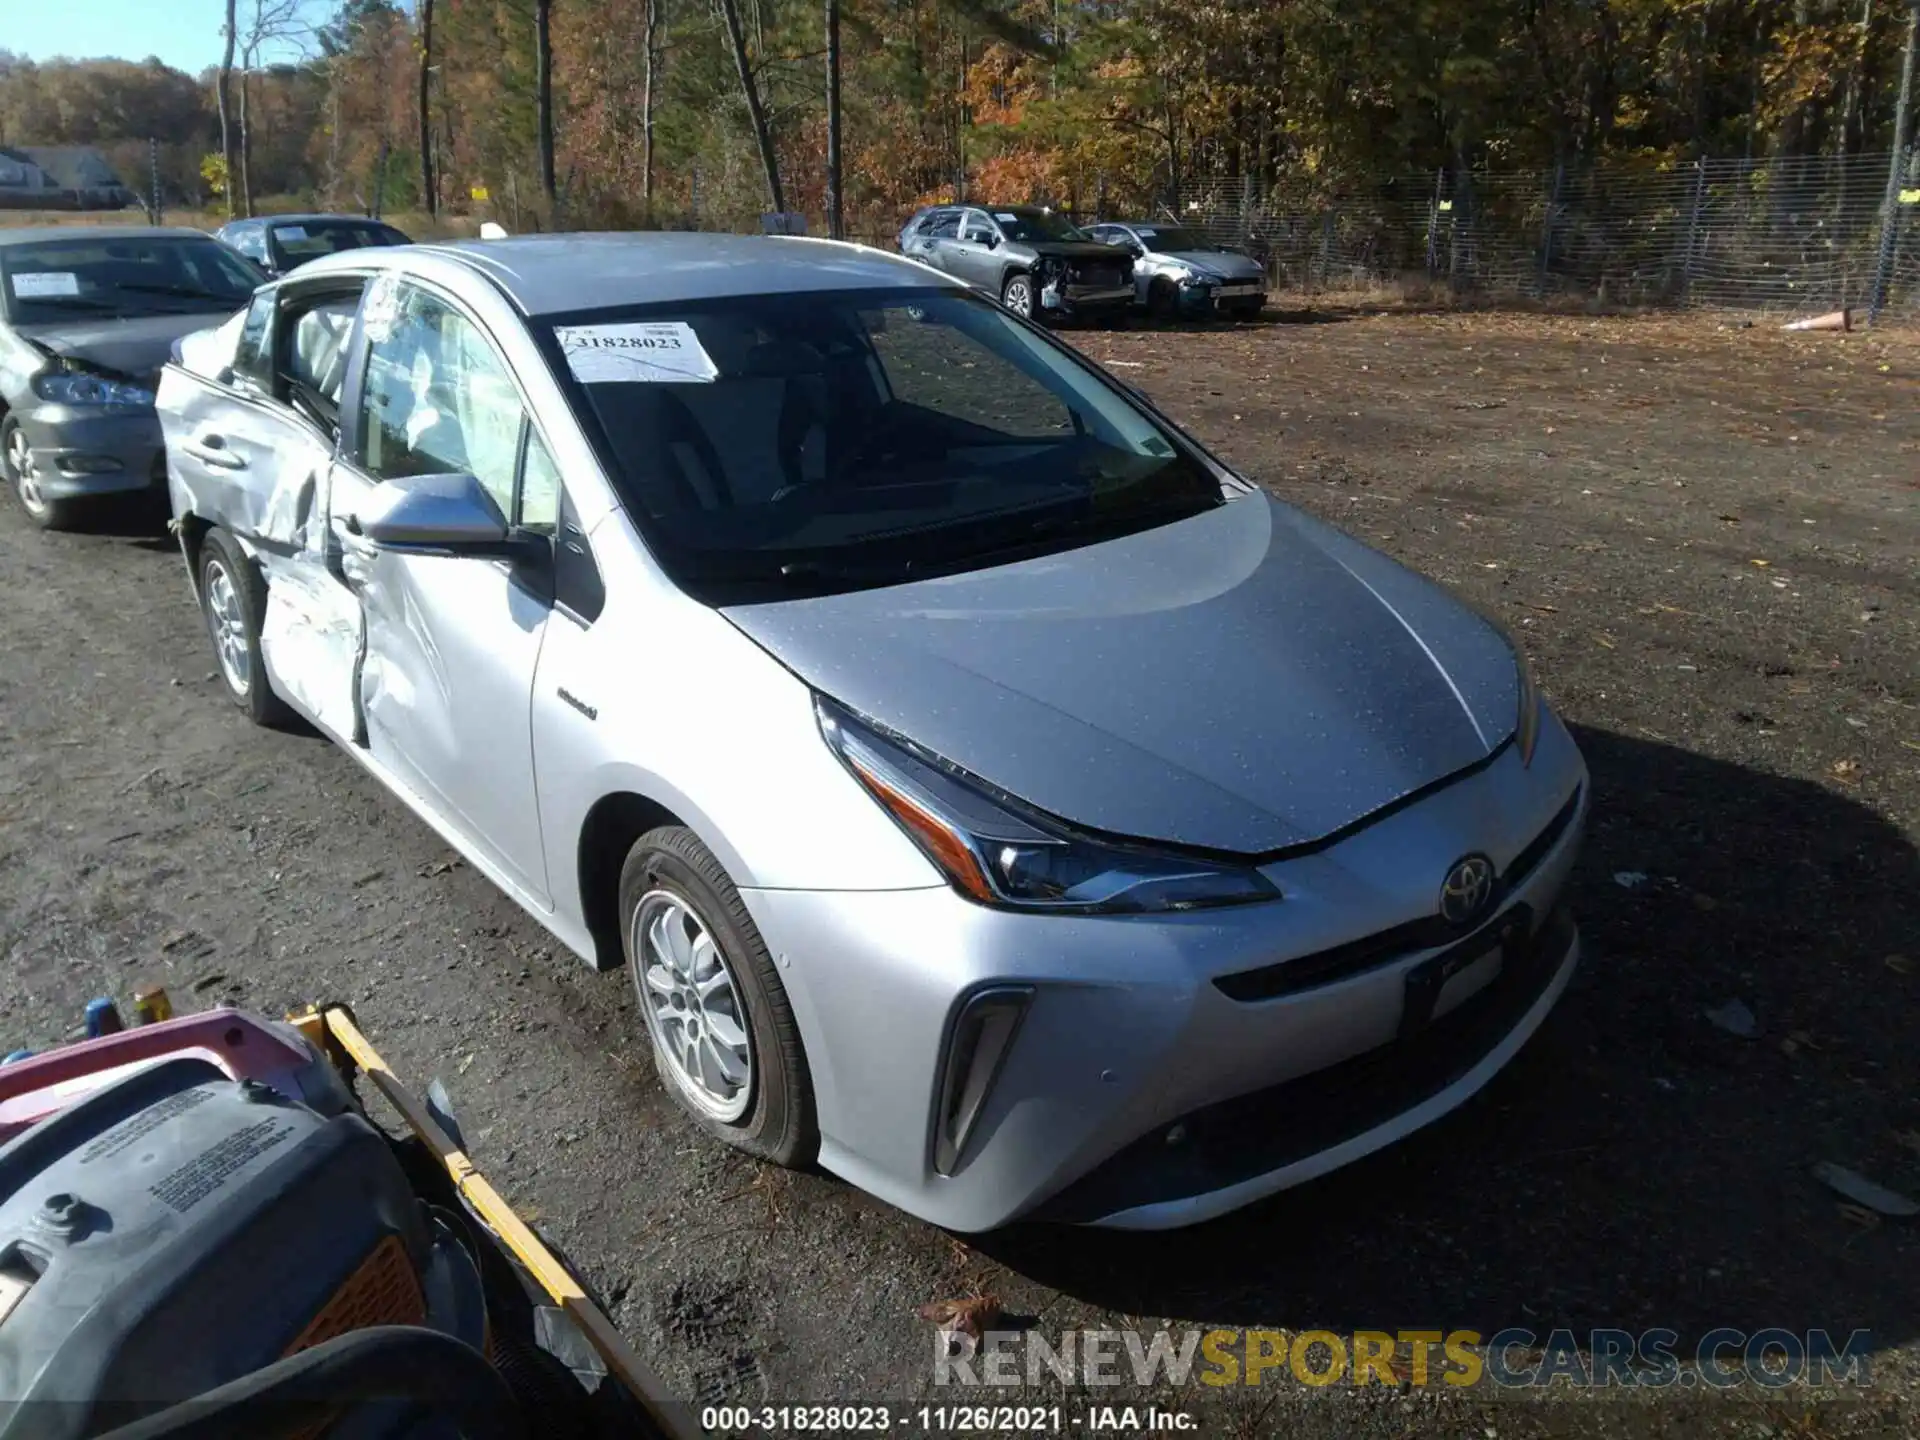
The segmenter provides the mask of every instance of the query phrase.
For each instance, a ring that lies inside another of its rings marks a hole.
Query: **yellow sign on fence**
[[[490,192],[486,186],[475,185],[470,188],[470,198],[475,201],[483,202],[490,199]]]
[[[1904,205],[1913,205],[1920,204],[1920,187],[1910,189],[1902,189],[1899,193],[1899,202]]]

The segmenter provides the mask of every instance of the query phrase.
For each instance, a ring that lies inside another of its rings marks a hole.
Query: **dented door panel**
[[[274,689],[324,729],[345,739],[354,733],[353,674],[360,647],[360,608],[331,564],[326,522],[333,442],[301,417],[237,384],[225,384],[171,365],[163,375],[157,402],[167,449],[170,498],[174,516],[214,524],[233,534],[261,568],[267,583],[267,607],[261,621],[260,650]]]
[[[368,629],[358,687],[371,757],[436,808],[529,895],[544,904],[548,891],[534,779],[530,714],[533,678],[550,612],[548,602],[521,585],[504,562],[489,559],[375,551],[358,541],[349,561]]]

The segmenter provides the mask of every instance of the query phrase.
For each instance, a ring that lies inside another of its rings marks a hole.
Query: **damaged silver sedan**
[[[1560,897],[1586,820],[1585,767],[1506,637],[1432,584],[1238,479],[1141,398],[1024,319],[923,267],[856,247],[802,239],[659,234],[531,239],[339,254],[262,290],[246,314],[187,345],[160,385],[172,501],[193,584],[232,699],[263,723],[296,713],[320,728],[583,959],[626,970],[661,1081],[698,1126],[765,1160],[821,1166],[934,1223],[973,1232],[1027,1217],[1155,1229],[1211,1217],[1370,1153],[1461,1104],[1515,1055],[1568,985],[1579,943]]]

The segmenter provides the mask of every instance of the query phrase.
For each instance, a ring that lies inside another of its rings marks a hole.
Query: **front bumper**
[[[1325,1172],[1411,1132],[1467,1099],[1511,1058],[1552,1007],[1577,962],[1577,942],[1558,901],[1585,828],[1586,772],[1564,727],[1549,719],[1530,770],[1510,747],[1485,768],[1321,851],[1265,867],[1286,898],[1272,903],[1168,916],[1050,916],[989,911],[944,889],[856,893],[750,890],[742,894],[781,969],[802,1033],[818,1103],[822,1165],[906,1211],[956,1231],[985,1231],[1026,1216],[1151,1229],[1197,1222]],[[1033,997],[951,1175],[934,1167],[936,1097],[952,1016],[982,986],[1030,986]],[[1417,1047],[1399,1038],[1412,976],[1459,947],[1462,937],[1430,933],[1441,878],[1463,854],[1478,850],[1493,859],[1504,890],[1490,925],[1513,924],[1517,960],[1494,978],[1495,962],[1468,967],[1441,988]],[[1348,1097],[1331,1120],[1295,1123],[1297,1086]],[[1192,1150],[1167,1145],[1168,1129],[1183,1123]]]
[[[164,493],[166,482],[164,440],[157,413],[151,409],[125,409],[42,404],[17,413],[32,451],[40,493],[49,500],[156,490]]]
[[[1205,317],[1243,308],[1252,309],[1264,306],[1266,295],[1265,283],[1257,281],[1235,281],[1214,285],[1181,286],[1178,291],[1177,306],[1184,317]]]
[[[1092,285],[1056,282],[1043,285],[1040,293],[1041,309],[1047,314],[1080,318],[1091,318],[1122,313],[1131,305],[1134,295],[1132,284]]]

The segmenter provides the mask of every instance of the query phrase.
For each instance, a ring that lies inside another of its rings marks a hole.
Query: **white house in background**
[[[89,146],[23,146],[0,148],[0,208],[91,209],[119,208],[138,203],[140,197],[124,183],[101,152]]]

